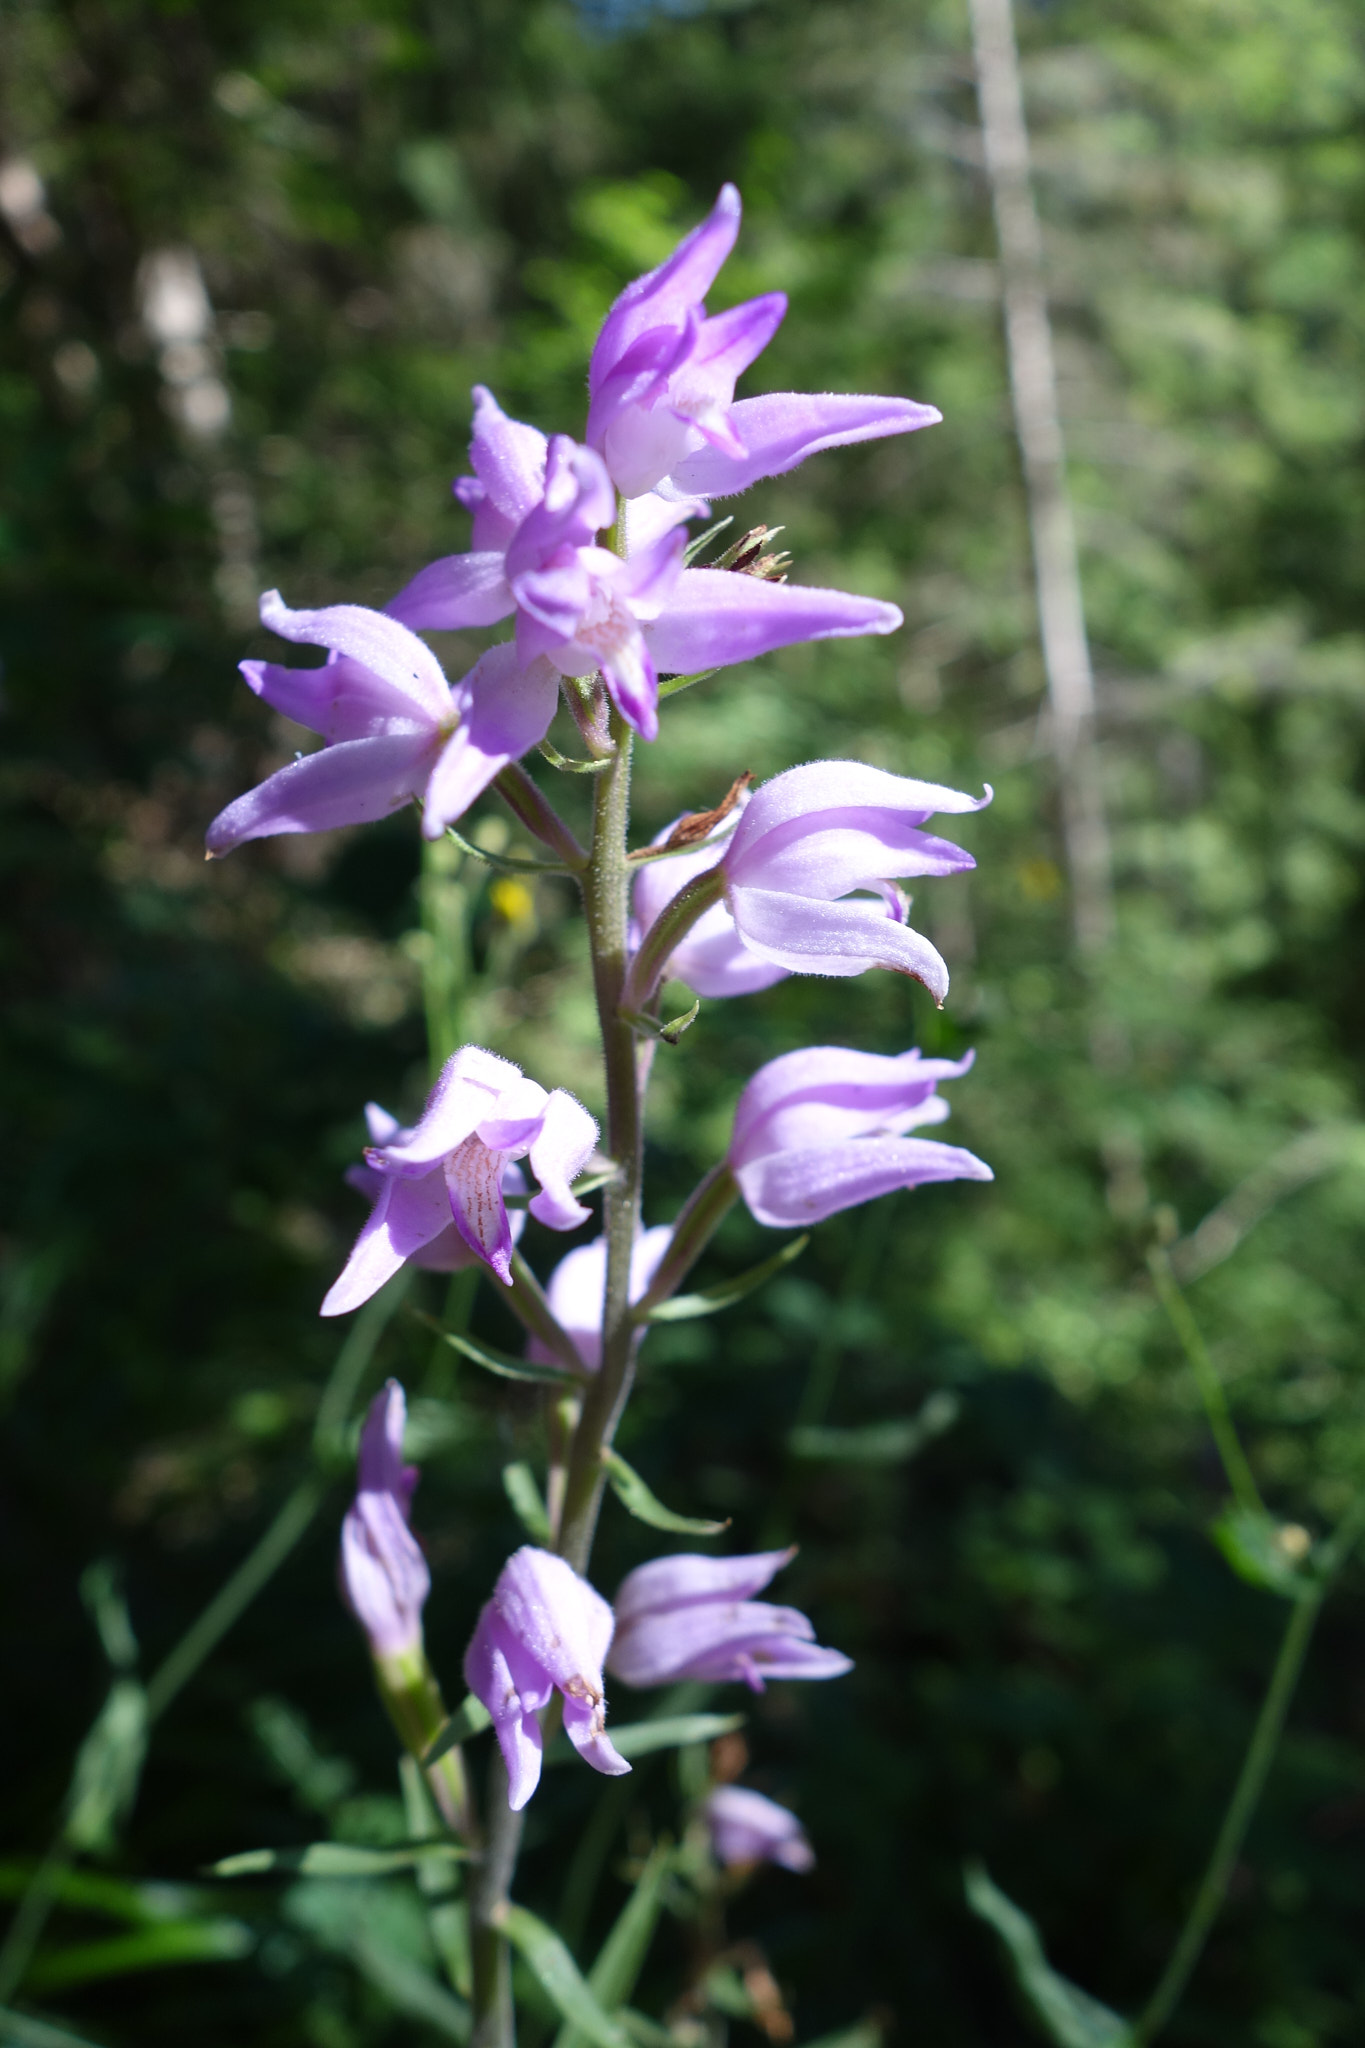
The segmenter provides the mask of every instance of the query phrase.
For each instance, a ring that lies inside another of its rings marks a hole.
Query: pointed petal
[[[448,556],[431,563],[416,575],[386,606],[387,615],[415,630],[449,630],[495,624],[514,610],[514,600],[505,576],[505,555],[501,552],[476,552]]]
[[[584,1760],[603,1775],[617,1776],[629,1773],[633,1766],[614,1749],[602,1723],[602,1709],[573,1698],[565,1698],[563,1712],[563,1722],[565,1733]]]
[[[785,293],[778,292],[760,296],[704,321],[690,356],[689,370],[704,371],[707,381],[719,387],[724,379],[725,402],[729,407],[735,380],[761,353],[779,327],[789,306]],[[734,423],[742,441],[742,429],[737,418]]]
[[[501,1093],[523,1079],[519,1069],[511,1062],[480,1047],[466,1046],[456,1051],[446,1062],[432,1090],[419,1123],[373,1155],[371,1163],[389,1171],[426,1171],[459,1145],[495,1107]]]
[[[664,263],[627,286],[610,310],[593,350],[589,374],[589,390],[594,395],[634,340],[651,327],[681,324],[690,309],[701,302],[734,245],[741,219],[741,202],[736,188],[727,182],[708,217],[684,239]]]
[[[463,1669],[467,1687],[489,1710],[508,1774],[508,1805],[516,1812],[526,1805],[539,1783],[543,1746],[537,1712],[547,1704],[553,1688],[498,1611],[495,1599],[484,1606],[465,1656]]]
[[[323,748],[284,768],[225,808],[211,824],[205,837],[209,853],[216,858],[249,840],[267,836],[322,831],[378,820],[401,807],[423,788],[429,773],[432,747],[429,733],[350,741]]]
[[[369,1138],[373,1145],[381,1146],[398,1137],[401,1127],[398,1120],[376,1103],[366,1103],[364,1111]]]
[[[741,936],[752,949],[792,972],[830,976],[851,976],[879,966],[922,980],[940,1007],[948,994],[948,971],[940,955],[925,937],[886,915],[883,904],[856,898],[831,903],[748,888],[731,891],[732,910]]]
[[[952,1179],[992,1180],[992,1170],[967,1150],[916,1137],[859,1138],[842,1145],[822,1146],[768,1155],[737,1169],[736,1175],[745,1201],[757,1221],[778,1228],[803,1227],[896,1189]]]
[[[815,762],[785,771],[755,792],[737,823],[724,864],[730,883],[831,897],[857,886],[870,887],[887,878],[959,872],[976,864],[963,849],[922,831],[923,821],[935,812],[966,812],[981,808],[992,799],[989,787],[981,799],[853,762]]]
[[[269,591],[260,600],[260,619],[269,629],[292,642],[322,646],[357,661],[417,704],[438,724],[449,714],[449,689],[439,662],[428,647],[396,619],[361,606],[345,605],[294,611],[285,605],[278,591]]]
[[[440,1174],[430,1174],[419,1180],[386,1179],[370,1216],[357,1239],[345,1268],[325,1298],[319,1313],[328,1317],[349,1312],[371,1297],[411,1255],[449,1226],[449,1204]]]
[[[577,1100],[562,1089],[554,1089],[546,1100],[542,1130],[530,1148],[529,1164],[542,1190],[529,1204],[530,1213],[551,1229],[570,1230],[587,1220],[590,1213],[571,1193],[571,1183],[582,1171],[598,1137],[598,1125]]]
[[[627,500],[624,509],[624,518],[627,558],[649,548],[666,533],[690,519],[708,517],[710,508],[704,500],[694,497],[665,498],[652,491]]]
[[[393,1494],[406,1507],[417,1478],[416,1468],[404,1468],[402,1454],[406,1415],[405,1391],[397,1380],[390,1379],[371,1402],[361,1434],[358,1457],[358,1481],[360,1490]],[[411,1483],[406,1477],[411,1470]]]
[[[506,1561],[495,1588],[494,1603],[512,1634],[550,1679],[567,1697],[600,1701],[603,1693],[602,1660],[613,1633],[614,1619],[611,1607],[565,1560],[535,1546],[524,1545]]]
[[[765,1153],[845,1140],[867,1133],[901,1132],[913,1121],[937,1120],[948,1112],[946,1103],[928,1120],[924,1114],[939,1082],[964,1076],[974,1063],[973,1051],[959,1061],[923,1059],[916,1049],[898,1056],[883,1056],[840,1047],[809,1047],[778,1057],[759,1069],[744,1089],[737,1106],[728,1156],[732,1164],[747,1162]]]
[[[496,512],[515,528],[540,499],[544,485],[548,442],[540,430],[506,416],[487,387],[475,386],[474,390],[475,410],[470,456],[477,476]]]
[[[470,1248],[484,1260],[503,1283],[511,1285],[510,1261],[512,1240],[502,1189],[505,1155],[488,1147],[478,1135],[471,1134],[445,1159],[443,1168],[450,1209],[457,1229]]]
[[[695,1602],[745,1600],[762,1590],[796,1553],[794,1547],[786,1549],[721,1558],[685,1553],[654,1559],[630,1572],[619,1586],[614,1603],[618,1630],[648,1613]]]
[[[645,633],[658,669],[668,673],[684,673],[752,660],[781,646],[818,639],[893,632],[903,621],[897,606],[848,593],[772,582],[722,569],[685,569],[662,615]]]
[[[787,473],[810,456],[825,449],[916,430],[939,422],[942,416],[935,407],[897,398],[787,393],[774,393],[740,401],[731,408],[731,421],[748,454],[738,463],[707,447],[685,456],[672,470],[670,481],[678,489],[717,497],[735,494],[760,479]]]
[[[392,733],[432,731],[434,723],[425,707],[351,658],[333,656],[321,668],[299,669],[252,659],[238,665],[251,690],[284,716],[311,729],[331,743]]]
[[[461,721],[435,763],[425,794],[423,830],[428,838],[438,838],[511,761],[518,758],[543,739],[554,717],[558,699],[558,679],[547,661],[537,660],[523,668],[513,645],[504,643],[483,655],[456,691]]]

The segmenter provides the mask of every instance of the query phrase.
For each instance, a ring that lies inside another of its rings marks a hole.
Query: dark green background
[[[76,1585],[92,1558],[120,1559],[134,1626],[153,1665],[242,1554],[304,1465],[312,1409],[339,1337],[314,1314],[360,1215],[342,1181],[367,1096],[410,1111],[425,1085],[412,821],[201,862],[205,822],[290,746],[233,672],[270,643],[242,610],[257,577],[296,604],[378,600],[468,531],[451,499],[476,379],[547,429],[581,429],[586,351],[609,299],[736,179],[746,227],[713,304],[781,287],[792,312],[746,387],[901,391],[942,407],[933,432],[822,458],[742,501],[744,520],[784,521],[798,576],[892,597],[907,614],[898,637],[797,650],[703,684],[674,707],[637,780],[640,835],[754,773],[833,753],[998,794],[961,832],[982,863],[970,882],[925,885],[918,907],[954,970],[945,1014],[900,980],[802,981],[719,1006],[658,1063],[649,1221],[665,1220],[723,1142],[737,1088],[762,1058],[809,1041],[979,1054],[947,1133],[994,1163],[996,1184],[928,1190],[832,1221],[790,1275],[728,1317],[659,1336],[622,1444],[667,1500],[733,1516],[736,1547],[800,1538],[783,1590],[858,1667],[838,1686],[775,1689],[753,1711],[751,1781],[800,1807],[821,1859],[811,1879],[766,1875],[735,1910],[791,1993],[801,2041],[875,2010],[905,2043],[999,2048],[1029,2038],[991,1938],[964,1911],[960,1865],[972,1853],[1037,1917],[1058,1965],[1108,2003],[1134,2011],[1160,1968],[1227,1795],[1286,1610],[1231,1575],[1205,1533],[1224,1492],[1189,1375],[1149,1291],[1143,1256],[1161,1222],[1184,1232],[1303,1132],[1324,1127],[1323,1160],[1192,1293],[1271,1505],[1319,1532],[1364,1483],[1361,1062],[1365,479],[1365,26],[1350,0],[1069,0],[1020,11],[1116,852],[1121,937],[1088,981],[1072,958],[964,7],[932,0],[767,0],[663,12],[466,0],[220,0],[213,7],[15,0],[0,23],[0,146],[41,166],[59,241],[0,244],[4,1213],[0,1354],[7,1888],[45,1844],[106,1675]],[[1325,1620],[1271,1790],[1172,2043],[1298,2048],[1359,2040],[1364,2022],[1365,1640],[1350,1574]],[[393,1749],[332,1578],[340,1483],[310,1538],[162,1723],[114,1870],[183,1880],[217,1855],[321,1832],[262,1739],[262,1698],[305,1716],[321,1753],[351,1759],[349,1831],[391,1825]],[[263,1931],[254,1959],[27,1991],[103,2043],[318,2044],[427,2040],[260,1888],[222,1902]],[[438,1360],[412,1321],[395,1323],[379,1363],[444,1410],[416,1506],[435,1572],[428,1641],[451,1694],[471,1621],[517,1532],[498,1467],[537,1450],[532,1409]],[[598,1102],[580,931],[566,893],[544,884],[529,922],[480,891],[469,1034]],[[212,295],[234,422],[218,443],[189,441],[168,415],[134,280],[149,249],[193,246]],[[837,1426],[906,1415],[941,1386],[961,1396],[959,1424],[909,1465],[789,1464],[783,1448],[820,1338]],[[535,1804],[521,1896],[553,1911],[571,1829],[602,1787],[565,1771]],[[609,1508],[595,1572],[601,1586],[662,1544]],[[612,1857],[672,1813],[668,1768],[653,1769]],[[705,1272],[752,1264],[774,1240],[736,1219]],[[62,1909],[43,1958],[107,1932],[99,1918]],[[650,2009],[676,1990],[682,1945],[663,1938]],[[486,1288],[477,1326],[511,1340]]]

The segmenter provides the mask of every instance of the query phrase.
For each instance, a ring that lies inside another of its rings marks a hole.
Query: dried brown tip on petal
[[[710,810],[686,814],[676,823],[664,844],[663,851],[674,851],[697,843],[706,838],[713,829],[729,815],[754,779],[751,771],[744,771],[735,780],[719,805]]]

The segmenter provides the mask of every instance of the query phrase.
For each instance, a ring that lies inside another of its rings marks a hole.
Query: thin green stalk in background
[[[1157,1295],[1180,1341],[1193,1372],[1220,1458],[1239,1509],[1264,1514],[1265,1506],[1235,1429],[1223,1386],[1193,1314],[1176,1279],[1167,1251],[1154,1246],[1147,1258]]]

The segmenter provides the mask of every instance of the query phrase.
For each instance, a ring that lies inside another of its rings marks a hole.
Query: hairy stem
[[[607,1100],[607,1148],[618,1172],[604,1190],[604,1233],[608,1249],[601,1366],[586,1390],[566,1480],[560,1551],[579,1572],[586,1572],[603,1488],[601,1450],[610,1443],[630,1389],[638,1340],[629,1302],[630,1264],[640,1218],[643,1138],[641,1077],[633,1030],[619,1014],[628,967],[628,926],[631,871],[627,859],[632,736],[618,714],[611,717],[615,759],[595,783],[593,842],[583,889],[604,1058]]]
[[[495,1744],[490,1758],[487,1785],[488,1840],[481,1861],[474,1871],[470,1891],[470,1919],[473,2025],[470,2048],[512,2048],[515,2038],[510,1951],[497,1922],[508,1901],[523,1829],[523,1815],[508,1806],[508,1780],[500,1751]]]
[[[493,786],[520,822],[572,870],[582,871],[588,857],[572,831],[554,809],[527,771],[515,761],[501,771]]]

